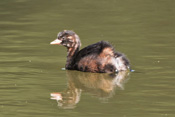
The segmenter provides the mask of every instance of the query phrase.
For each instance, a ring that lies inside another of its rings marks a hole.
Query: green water
[[[173,0],[91,0],[2,0],[0,2],[0,117],[23,117],[27,116],[42,117],[96,117],[175,117],[175,66],[175,44],[175,1]],[[65,64],[66,58],[66,48],[59,46],[52,46],[48,44],[55,39],[58,32],[65,29],[74,30],[80,36],[83,47],[101,40],[105,40],[110,42],[115,46],[116,50],[125,53],[131,61],[131,65],[135,72],[115,75],[85,73],[74,71],[70,71],[62,70]],[[53,92],[58,92],[65,97],[65,101],[58,101],[50,99]]]

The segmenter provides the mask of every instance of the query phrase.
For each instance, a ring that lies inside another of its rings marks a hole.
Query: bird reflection
[[[70,71],[69,70],[65,72],[67,72],[68,80],[68,86],[66,90],[65,91],[59,92],[51,93],[51,99],[56,100],[58,104],[58,106],[64,109],[72,109],[76,107],[76,105],[80,100],[81,94],[82,92],[86,92],[101,99],[107,99],[112,97],[115,93],[115,89],[118,88],[123,90],[124,89],[124,85],[127,81],[129,78],[129,72],[127,71],[122,71],[117,74],[109,74],[103,73],[105,74],[93,73],[84,72]]]

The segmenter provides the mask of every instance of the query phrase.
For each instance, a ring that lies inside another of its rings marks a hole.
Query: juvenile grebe
[[[127,70],[129,70],[129,61],[125,56],[124,54],[117,52],[115,52],[115,51],[111,44],[105,41],[101,41],[94,44],[88,46],[84,48],[79,51],[81,44],[79,36],[74,32],[69,30],[65,30],[63,31],[58,33],[58,38],[51,42],[50,44],[55,45],[62,45],[66,47],[68,52],[67,59],[66,63],[65,68],[69,70],[77,70],[85,72],[89,72],[108,73],[117,72]]]

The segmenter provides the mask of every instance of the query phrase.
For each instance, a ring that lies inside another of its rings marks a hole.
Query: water
[[[175,2],[172,0],[147,1],[141,0],[129,1],[131,0],[113,0],[109,1],[103,0],[68,0],[64,1],[58,0],[38,0],[34,1],[28,0],[2,0],[0,3],[0,57],[0,117],[22,117],[27,116],[58,117],[65,117],[69,116],[74,117],[90,116],[95,117],[103,117],[107,116],[116,117],[175,117],[175,96],[174,91],[175,87],[174,82],[175,69],[174,65],[175,61],[174,45],[175,41],[175,7],[174,9]],[[58,32],[65,29],[74,30],[80,36],[83,47],[101,40],[106,40],[112,43],[118,51],[125,53],[131,61],[132,68],[135,72],[118,76],[105,74],[96,74],[62,70],[65,64],[66,54],[66,48],[59,46],[52,46],[48,44],[55,39]],[[58,101],[51,99],[50,93],[59,95],[61,94],[65,97],[65,101]]]

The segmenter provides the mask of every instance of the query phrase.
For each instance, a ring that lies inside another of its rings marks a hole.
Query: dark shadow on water
[[[80,101],[81,93],[84,92],[88,93],[99,98],[100,99],[108,99],[114,96],[115,94],[115,89],[117,89],[118,88],[123,90],[124,88],[124,84],[128,81],[129,77],[129,72],[125,71],[120,72],[117,74],[93,73],[82,72],[74,71],[67,71],[68,81],[68,86],[66,90],[64,91],[59,92],[51,93],[51,99],[56,100],[58,104],[58,106],[64,109],[71,109],[75,108],[77,103]]]

